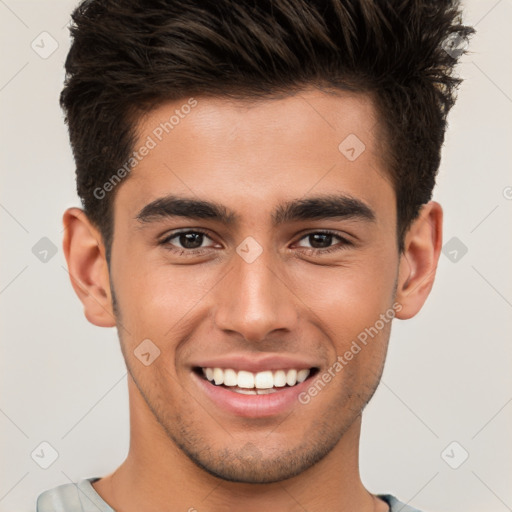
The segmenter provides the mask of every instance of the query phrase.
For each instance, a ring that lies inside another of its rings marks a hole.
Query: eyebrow
[[[275,226],[296,221],[329,219],[356,219],[374,222],[376,218],[375,212],[361,200],[348,195],[331,194],[293,200],[282,203],[275,208],[271,216],[273,225]],[[240,221],[240,216],[223,205],[214,201],[195,199],[169,195],[153,201],[142,208],[135,218],[142,223],[148,223],[167,218],[178,217],[194,219],[207,219],[216,221],[226,225],[234,225]]]

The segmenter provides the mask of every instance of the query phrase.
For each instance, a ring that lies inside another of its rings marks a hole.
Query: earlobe
[[[396,301],[402,305],[402,309],[397,313],[396,318],[407,319],[413,317],[418,313],[426,300],[432,288],[442,245],[442,220],[443,214],[441,206],[436,201],[432,201],[423,206],[418,217],[412,224],[405,237],[404,244],[404,250],[400,259],[399,274],[396,297]]]
[[[117,324],[113,312],[108,267],[105,255],[105,251],[100,233],[91,223],[83,211],[78,208],[70,208],[65,211],[63,218],[64,229],[63,248],[68,267],[71,283],[84,308],[84,313],[89,322],[101,327],[112,327]]]

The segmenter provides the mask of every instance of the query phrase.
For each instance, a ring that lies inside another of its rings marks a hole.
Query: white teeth
[[[276,392],[277,390],[276,390],[272,388],[268,389],[257,389],[256,392],[258,395],[267,394],[271,394]]]
[[[297,370],[293,369],[289,370],[288,371],[286,377],[286,381],[289,386],[293,386],[296,384],[297,378]]]
[[[213,378],[216,385],[220,385],[223,384],[224,380],[224,373],[222,369],[220,368],[214,368],[213,371]]]
[[[254,395],[259,394],[257,395],[274,393],[278,390],[272,389],[249,389],[235,388],[237,389],[232,389],[232,391],[237,393],[249,395]]]
[[[285,371],[281,370],[279,370],[274,373],[274,386],[277,387],[284,387],[286,384],[286,375]]]
[[[252,395],[256,395],[257,393],[255,389],[245,389],[239,388],[235,390],[234,391],[240,394]]]
[[[274,385],[274,380],[273,375],[271,371],[265,371],[261,372],[258,372],[255,377],[255,387],[258,389],[271,389]]]
[[[300,383],[301,383],[306,380],[310,372],[310,371],[306,369],[302,369],[297,372],[297,382]]]
[[[237,386],[237,374],[234,370],[230,369],[226,369],[225,371],[224,369],[224,382],[223,382],[225,386]]]
[[[246,371],[239,371],[238,374],[237,379],[237,383],[238,387],[243,388],[251,389],[254,388],[254,374]]]
[[[270,370],[254,373],[242,370],[237,372],[232,369],[224,369],[217,367],[213,368],[202,368],[202,372],[208,380],[216,385],[223,385],[227,387],[238,387],[237,391],[243,394],[265,394],[276,391],[272,388],[281,388],[287,385],[292,386],[305,381],[310,373],[310,369],[296,369],[271,371]]]

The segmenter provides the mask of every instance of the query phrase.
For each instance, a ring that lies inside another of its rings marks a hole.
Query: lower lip
[[[204,392],[217,406],[223,410],[236,415],[244,417],[255,418],[275,416],[288,411],[295,405],[299,405],[298,395],[310,385],[309,378],[303,382],[292,387],[276,388],[280,390],[273,393],[258,395],[248,395],[230,391],[222,386],[217,386],[204,379],[192,372],[193,377]]]

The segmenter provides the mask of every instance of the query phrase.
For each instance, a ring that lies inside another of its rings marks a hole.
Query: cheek
[[[382,251],[374,257],[360,260],[344,267],[311,267],[307,274],[302,274],[300,289],[295,291],[314,314],[310,316],[310,321],[315,323],[331,341],[334,354],[332,358],[343,357],[344,374],[350,374],[350,378],[356,381],[364,381],[366,375],[379,373],[386,353],[392,320],[396,312],[393,308],[393,299],[397,268],[396,256],[391,250],[387,252]]]
[[[352,336],[355,329],[362,329],[374,323],[392,304],[396,270],[392,264],[364,265],[361,261],[345,267],[311,267],[307,273],[301,274],[300,283],[296,291],[306,305],[312,309],[322,320],[324,324],[329,326],[335,334],[351,331]]]
[[[139,260],[135,257],[124,259],[118,266],[113,280],[122,323],[135,339],[153,338],[156,343],[167,340],[189,321],[190,316],[194,316],[195,308],[199,307],[208,293],[218,280],[217,273],[206,267],[202,269],[198,266],[172,266],[161,261]]]

